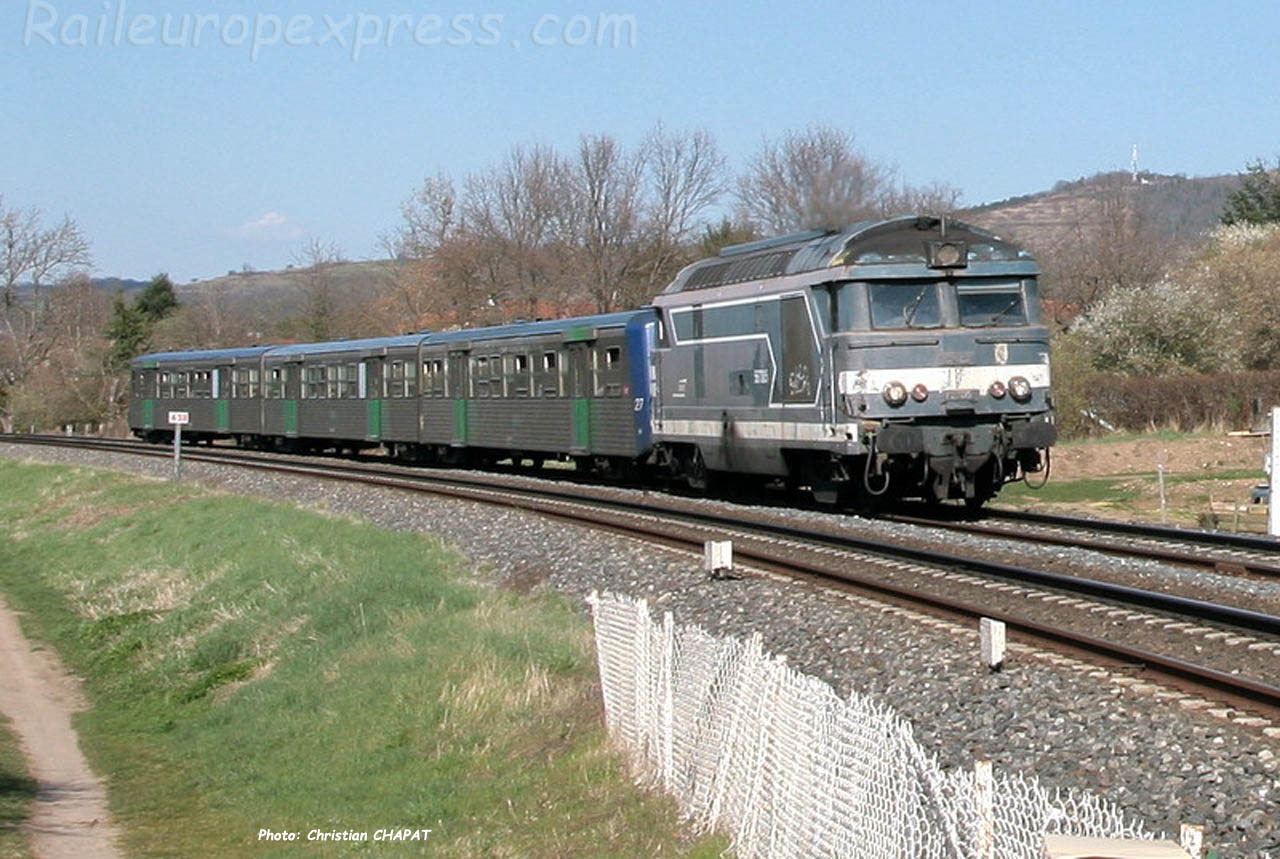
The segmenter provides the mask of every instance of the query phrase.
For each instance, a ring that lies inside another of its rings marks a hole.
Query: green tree
[[[154,276],[132,304],[126,302],[122,294],[115,297],[113,308],[113,314],[105,332],[111,342],[107,357],[108,365],[113,372],[124,372],[134,357],[144,353],[150,347],[152,335],[157,323],[174,312],[179,306],[172,282],[166,272]]]
[[[717,255],[722,248],[734,245],[757,240],[761,237],[750,225],[736,224],[727,218],[723,218],[718,225],[705,225],[698,244],[698,249],[702,256],[708,257]]]
[[[168,316],[178,308],[179,304],[174,290],[174,286],[167,273],[160,273],[153,277],[139,295],[135,303],[135,307],[149,322],[153,324]]]
[[[127,303],[122,294],[115,297],[113,307],[113,314],[105,332],[111,342],[107,358],[109,369],[113,372],[122,372],[127,368],[132,359],[145,351],[150,339],[151,328],[145,315],[134,305]]]
[[[1280,223],[1280,158],[1275,169],[1268,169],[1260,159],[1247,165],[1247,172],[1241,174],[1241,186],[1228,195],[1221,219],[1226,225]]]

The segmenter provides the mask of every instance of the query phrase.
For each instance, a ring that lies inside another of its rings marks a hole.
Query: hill
[[[1138,174],[1137,182],[1129,172],[1111,172],[1071,181],[1061,181],[1049,190],[970,208],[959,214],[964,219],[1039,249],[1060,245],[1089,226],[1097,226],[1105,221],[1107,207],[1117,202],[1132,206],[1154,238],[1181,243],[1196,240],[1217,224],[1227,196],[1239,183],[1237,175],[1188,178],[1182,175]]]
[[[91,279],[91,283],[96,287],[114,293],[118,291],[130,295],[141,290],[146,287],[147,281],[114,277],[100,277]]]
[[[315,273],[312,269],[290,267],[283,270],[232,272],[224,276],[177,285],[175,291],[181,303],[196,303],[202,299],[216,299],[219,305],[230,312],[251,314],[254,318],[270,323],[278,322],[296,314],[299,303]],[[393,260],[339,262],[328,264],[322,269],[327,288],[350,299],[358,300],[372,296],[384,288],[393,276],[399,263]]]

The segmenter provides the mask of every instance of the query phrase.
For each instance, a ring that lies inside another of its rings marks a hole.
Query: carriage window
[[[233,369],[232,378],[232,397],[238,399],[259,397],[259,369],[255,367],[238,367]],[[272,371],[278,374],[278,370]]]
[[[960,288],[957,292],[957,303],[961,325],[968,327],[985,327],[1007,325],[1024,325],[1028,322],[1020,288],[994,290],[990,289],[979,290]]]
[[[477,398],[489,397],[489,370],[487,357],[475,357],[473,361],[472,372],[473,396]]]
[[[872,325],[876,328],[935,328],[942,324],[937,282],[919,284],[870,284],[869,291]]]
[[[266,399],[283,399],[285,396],[284,373],[282,368],[278,367],[274,367],[269,370],[265,392]]]
[[[331,398],[354,398],[358,396],[358,364],[333,364],[327,386],[327,396]]]
[[[517,397],[528,397],[530,392],[530,357],[525,353],[511,356],[510,394]]]
[[[543,353],[541,365],[541,369],[537,374],[535,395],[541,397],[560,397],[560,375],[559,368],[560,364],[558,352],[548,351]]]
[[[423,375],[422,396],[427,397],[442,397],[446,395],[446,377],[444,365],[444,361],[440,359],[423,360]]]
[[[415,396],[417,392],[417,361],[408,361],[404,363],[404,373],[403,396],[407,398]]]
[[[312,365],[306,367],[304,371],[304,383],[303,396],[308,399],[325,398],[329,396],[328,367],[323,365]],[[273,377],[281,372],[277,368],[273,373]]]
[[[190,382],[189,395],[193,398],[212,398],[212,375],[210,371],[192,371],[190,374]]]
[[[505,397],[503,366],[503,361],[501,355],[493,355],[489,357],[489,377],[490,381],[489,388],[491,397]]]
[[[595,365],[595,395],[599,397],[605,396],[614,397],[622,395],[623,377],[621,359],[621,347],[614,346],[596,350]]]
[[[388,366],[385,381],[386,396],[392,398],[404,398],[414,396],[416,377],[416,361],[392,361]]]

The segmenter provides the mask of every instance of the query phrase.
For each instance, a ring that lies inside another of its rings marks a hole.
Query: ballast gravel
[[[947,766],[971,767],[975,759],[991,759],[997,768],[1035,775],[1049,787],[1079,787],[1110,799],[1151,827],[1176,837],[1179,823],[1205,824],[1206,847],[1224,857],[1280,857],[1280,736],[1267,736],[1260,727],[1243,726],[1197,702],[1162,696],[1124,678],[1121,670],[1102,671],[1014,648],[998,674],[979,665],[976,630],[923,621],[835,593],[746,571],[740,578],[709,579],[702,570],[702,558],[522,512],[396,490],[185,462],[184,479],[233,492],[266,497],[362,518],[387,528],[436,534],[474,561],[477,576],[488,583],[520,589],[548,586],[579,600],[597,589],[647,598],[655,611],[671,610],[679,623],[699,625],[715,634],[741,636],[759,632],[769,651],[786,655],[790,664],[832,684],[841,694],[856,690],[882,699],[914,724],[917,738]],[[170,474],[170,462],[118,454],[2,444],[0,456],[122,470],[164,479]],[[877,523],[878,528],[908,527]]]

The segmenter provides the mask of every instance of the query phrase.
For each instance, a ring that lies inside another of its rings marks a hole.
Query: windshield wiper
[[[915,314],[928,290],[932,288],[932,285],[925,285],[913,299],[908,307],[904,310],[904,327],[911,327]]]
[[[994,325],[1007,313],[1019,307],[1021,303],[1021,296],[1019,295],[1014,297],[1006,306],[997,313],[993,315],[987,325]]]

